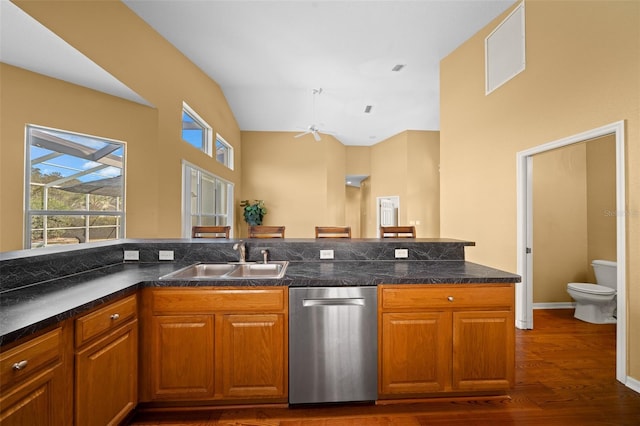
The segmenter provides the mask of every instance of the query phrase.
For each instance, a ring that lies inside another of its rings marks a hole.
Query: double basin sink
[[[287,261],[271,261],[267,263],[253,263],[249,262],[245,263],[197,263],[178,270],[160,277],[160,280],[193,280],[250,279],[254,278],[265,279],[278,279],[283,277],[289,262]]]

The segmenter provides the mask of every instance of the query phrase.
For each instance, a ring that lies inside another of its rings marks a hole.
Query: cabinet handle
[[[447,299],[448,301],[452,302],[454,301],[454,297],[452,296],[448,296]]]
[[[22,370],[26,368],[28,364],[28,360],[23,360],[19,362],[13,364],[12,369],[16,371]]]
[[[110,316],[111,320],[115,321],[119,319],[120,317],[121,316],[117,313],[115,313]]]

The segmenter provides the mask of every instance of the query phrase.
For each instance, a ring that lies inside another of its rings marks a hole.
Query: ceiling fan
[[[319,127],[315,123],[315,99],[316,95],[320,95],[323,91],[323,88],[312,89],[313,97],[313,123],[307,127],[305,131],[294,136],[296,138],[298,138],[310,134],[313,136],[316,141],[321,141],[320,131]],[[324,131],[321,132],[328,134],[333,134],[332,132]]]

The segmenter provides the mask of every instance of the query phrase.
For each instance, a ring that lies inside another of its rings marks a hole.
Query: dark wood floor
[[[458,400],[436,400],[412,404],[377,406],[348,406],[296,409],[278,408],[220,409],[207,411],[175,414],[139,413],[131,424],[141,426],[171,425],[208,426],[347,426],[482,425],[501,426],[505,425],[576,426],[605,425],[640,425],[640,395],[615,380],[615,325],[594,325],[573,319],[573,310],[535,310],[534,315],[535,330],[516,330],[516,385],[507,398],[482,398],[470,401]]]

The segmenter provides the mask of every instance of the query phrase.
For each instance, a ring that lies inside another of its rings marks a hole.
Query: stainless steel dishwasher
[[[313,287],[309,288],[289,288],[289,404],[362,401],[373,401],[377,399],[377,287]]]

